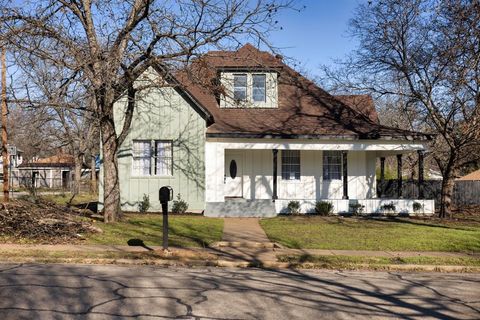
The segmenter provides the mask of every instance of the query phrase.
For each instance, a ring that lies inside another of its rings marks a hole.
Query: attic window
[[[235,101],[245,101],[247,97],[247,75],[245,74],[235,74],[234,77],[234,93],[233,91]]]

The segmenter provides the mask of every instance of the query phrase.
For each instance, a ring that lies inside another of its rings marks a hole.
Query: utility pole
[[[6,83],[6,51],[4,47],[1,50],[1,121],[2,131],[1,135],[2,147],[3,169],[3,203],[9,202],[9,157],[7,147],[8,142],[7,125],[7,116],[8,112],[7,108]]]

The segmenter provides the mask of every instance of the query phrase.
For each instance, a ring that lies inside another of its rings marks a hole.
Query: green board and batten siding
[[[205,187],[204,167],[206,120],[190,105],[193,103],[180,94],[175,88],[169,87],[151,88],[137,93],[137,103],[128,135],[120,149],[118,155],[122,210],[127,211],[138,211],[139,201],[142,201],[144,194],[148,195],[151,207],[148,211],[160,211],[161,207],[158,198],[158,191],[160,187],[167,185],[173,187],[175,200],[178,193],[189,205],[189,210],[200,211],[204,209],[205,205],[204,191]],[[132,146],[134,140],[173,140],[173,165],[172,176],[132,176]],[[126,101],[121,99],[116,103],[114,111],[116,127],[122,128]]]

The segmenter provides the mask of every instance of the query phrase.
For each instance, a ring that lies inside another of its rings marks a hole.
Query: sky
[[[278,20],[283,29],[273,32],[270,39],[274,46],[280,47],[282,52],[286,57],[290,57],[300,62],[303,66],[310,74],[314,75],[318,74],[319,66],[322,64],[332,65],[334,59],[342,58],[356,47],[357,44],[355,40],[350,38],[347,33],[349,19],[353,17],[353,12],[359,3],[365,2],[362,0],[304,0],[302,1],[295,1],[295,5],[300,7],[305,4],[306,8],[299,12],[289,10],[280,14]]]

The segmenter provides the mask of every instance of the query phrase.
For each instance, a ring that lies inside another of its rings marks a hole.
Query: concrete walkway
[[[224,225],[223,236],[222,240],[226,242],[233,242],[248,243],[252,242],[261,243],[271,243],[264,231],[260,226],[258,218],[224,218]]]

